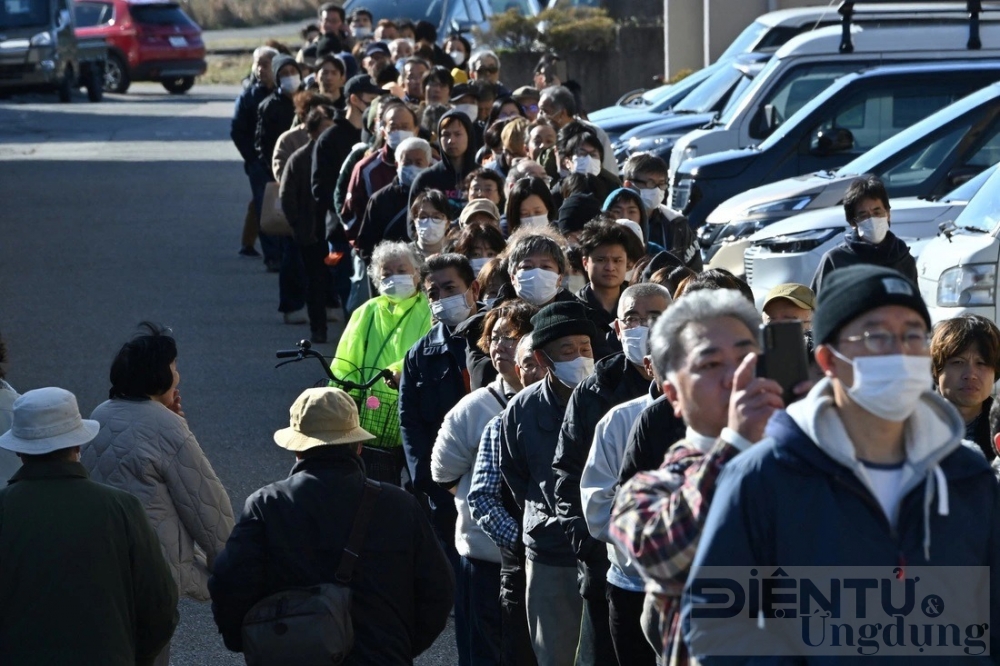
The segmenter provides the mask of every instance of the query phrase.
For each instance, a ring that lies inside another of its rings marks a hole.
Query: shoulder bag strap
[[[366,478],[362,496],[347,543],[342,554],[340,563],[335,575],[336,580],[340,583],[346,585],[351,582],[354,568],[364,541],[369,521],[377,496],[381,490],[381,484],[377,481]]]
[[[487,388],[500,405],[503,410],[506,406],[507,402],[502,395],[491,386],[487,386]]]

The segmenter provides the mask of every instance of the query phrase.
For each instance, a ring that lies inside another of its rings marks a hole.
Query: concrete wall
[[[613,52],[588,52],[584,51],[561,53],[566,62],[567,78],[580,82],[583,87],[584,104],[586,109],[593,110],[611,105],[624,93],[634,89],[655,87],[653,76],[663,75],[662,60],[658,55],[664,52],[663,29],[657,26],[641,27],[619,27],[618,46]],[[506,53],[501,55],[501,79],[510,88],[531,84],[534,68],[541,55],[536,53]]]
[[[829,0],[663,0],[665,49],[664,54],[664,68],[669,77],[684,69],[697,70],[712,62],[725,50],[735,37],[759,15],[780,9],[808,6],[829,5]]]

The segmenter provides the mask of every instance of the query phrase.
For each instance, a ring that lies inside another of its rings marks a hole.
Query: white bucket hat
[[[96,420],[82,420],[75,395],[65,389],[50,387],[29,391],[16,399],[13,405],[13,416],[11,429],[0,436],[0,447],[13,452],[34,455],[40,455],[85,444],[93,440],[99,432],[100,426]]]

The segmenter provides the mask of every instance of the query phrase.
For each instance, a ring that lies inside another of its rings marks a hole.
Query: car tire
[[[87,93],[89,101],[94,102],[99,102],[103,100],[104,80],[103,68],[99,62],[97,63],[91,63],[88,69],[88,73],[86,85]]]
[[[63,75],[57,88],[58,100],[63,103],[68,103],[72,101],[72,95],[75,82],[75,75],[71,66],[67,65],[64,70]]]
[[[121,56],[115,53],[109,53],[104,69],[104,83],[103,87],[106,91],[120,94],[124,94],[128,89],[131,83],[127,67]]]
[[[193,76],[182,77],[161,80],[161,82],[165,89],[171,94],[181,94],[185,93],[193,87],[195,80]]]

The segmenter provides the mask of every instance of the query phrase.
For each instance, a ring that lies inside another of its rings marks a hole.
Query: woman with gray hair
[[[386,368],[392,372],[391,380],[379,380],[368,393],[350,392],[359,404],[360,426],[376,436],[375,440],[365,445],[362,455],[371,477],[398,484],[400,471],[405,464],[398,421],[398,385],[405,353],[431,329],[431,313],[427,297],[419,291],[421,262],[409,244],[397,241],[382,241],[372,251],[368,275],[378,287],[379,294],[353,312],[341,337],[331,369],[336,378],[365,384]]]

